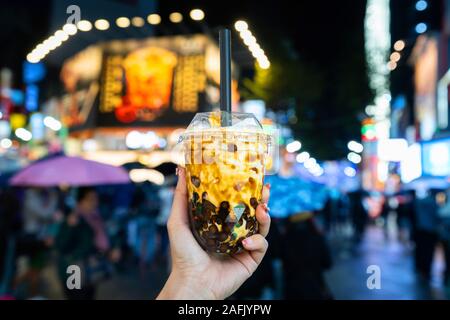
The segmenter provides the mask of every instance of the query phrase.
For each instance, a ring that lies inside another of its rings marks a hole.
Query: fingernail
[[[179,172],[179,168],[177,167],[175,171],[175,175],[178,176]]]
[[[249,238],[247,238],[243,240],[244,245],[246,245],[247,246],[252,244],[252,240]]]

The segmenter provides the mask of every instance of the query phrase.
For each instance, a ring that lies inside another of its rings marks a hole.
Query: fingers
[[[268,243],[264,236],[260,234],[256,234],[252,236],[243,240],[242,243],[244,247],[250,254],[255,262],[259,265],[261,262],[266,252],[268,247]]]
[[[188,226],[189,222],[188,221],[188,216],[187,212],[188,208],[187,201],[187,192],[185,176],[185,169],[178,166],[178,182],[175,190],[172,208],[168,223],[168,226],[175,224],[183,224]]]
[[[188,252],[191,247],[192,249],[192,243],[196,243],[189,226],[188,203],[188,199],[185,174],[185,169],[180,167],[177,168],[178,182],[174,194],[173,202],[171,211],[167,226],[172,252]]]
[[[263,188],[262,197],[262,203],[259,204],[256,210],[256,218],[259,224],[259,233],[265,237],[266,237],[269,231],[270,226],[270,222],[269,209],[267,205],[270,195],[270,184],[266,184]]]
[[[271,186],[270,184],[266,184],[263,186],[262,195],[262,202],[264,203],[268,203],[270,195],[270,190]]]
[[[259,204],[256,210],[256,218],[259,224],[259,232],[263,237],[267,237],[270,228],[270,224],[271,220],[269,214],[269,209],[265,203],[260,203],[262,204]]]

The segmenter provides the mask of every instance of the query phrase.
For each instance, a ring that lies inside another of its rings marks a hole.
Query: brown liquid
[[[220,130],[197,134],[185,141],[186,155],[186,179],[189,196],[189,207],[191,226],[195,237],[204,249],[211,252],[230,254],[236,253],[242,249],[242,240],[258,232],[258,224],[256,218],[256,208],[261,200],[264,174],[264,154],[266,146],[263,135],[244,133],[232,133]]]

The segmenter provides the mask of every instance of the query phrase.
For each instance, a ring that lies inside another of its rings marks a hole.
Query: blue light
[[[30,84],[38,82],[44,78],[46,74],[46,70],[44,64],[42,63],[30,63],[26,61],[23,64],[23,75],[24,81],[26,84]]]
[[[418,23],[415,28],[416,33],[421,34],[427,31],[427,25],[424,23]]]
[[[32,84],[27,86],[25,92],[26,90],[25,97],[25,108],[30,112],[32,112],[37,111],[38,107],[39,91],[39,89],[37,85]]]
[[[423,0],[419,0],[418,2],[417,0],[415,7],[417,11],[423,11],[427,8],[428,4],[427,1]]]
[[[30,129],[32,133],[33,138],[37,140],[41,140],[43,139],[45,134],[45,130],[43,122],[43,115],[40,113],[33,113],[30,118]]]

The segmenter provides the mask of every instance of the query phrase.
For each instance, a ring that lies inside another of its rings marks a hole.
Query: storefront
[[[176,145],[182,129],[186,127],[197,112],[211,111],[219,106],[219,50],[214,41],[204,35],[192,35],[154,38],[143,40],[133,40],[113,41],[90,46],[75,56],[66,60],[61,71],[61,79],[67,93],[46,105],[44,113],[60,121],[69,131],[65,146],[66,153],[117,165],[137,161],[152,167],[162,162],[180,163],[180,153],[172,150]],[[233,103],[235,109],[239,100],[237,89],[237,81],[233,80]],[[237,68],[233,65],[233,78],[237,78]]]

